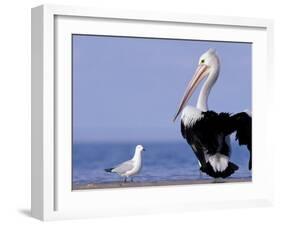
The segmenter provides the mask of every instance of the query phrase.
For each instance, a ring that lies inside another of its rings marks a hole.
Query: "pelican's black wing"
[[[189,144],[197,147],[197,149],[207,149],[209,155],[216,154],[219,148],[223,144],[220,142],[224,142],[224,137],[230,133],[223,127],[228,124],[229,119],[231,116],[227,113],[217,113],[213,111],[208,111],[206,112],[202,112],[202,117],[195,122],[195,123],[190,126],[185,126],[181,121],[181,130],[182,136],[186,139]],[[228,150],[223,150],[222,154],[229,155],[223,151],[228,152]]]
[[[202,167],[206,167],[205,153],[212,155],[216,154],[218,151],[222,154],[228,156],[230,151],[229,147],[225,140],[226,135],[223,131],[223,125],[225,125],[224,121],[229,120],[230,114],[226,113],[222,113],[218,114],[212,111],[208,111],[206,112],[202,112],[202,117],[195,122],[191,125],[185,126],[183,122],[181,122],[181,131],[182,135],[187,141],[191,146],[194,152]]]
[[[225,132],[226,134],[230,134],[236,131],[236,140],[238,140],[239,145],[246,145],[250,153],[249,164],[248,166],[250,170],[252,167],[252,117],[248,115],[248,114],[244,112],[240,112],[231,116],[224,127],[225,128]]]
[[[218,150],[222,154],[229,156],[230,150],[224,138],[234,132],[236,132],[236,138],[240,145],[247,145],[248,149],[250,153],[249,165],[249,169],[251,169],[251,146],[252,128],[251,130],[252,119],[247,113],[243,112],[232,115],[228,113],[217,113],[213,111],[208,111],[206,112],[202,112],[202,117],[191,126],[187,127],[181,121],[181,131],[182,135],[187,141],[191,146],[202,166],[204,166],[206,163],[204,156],[204,150],[207,150],[207,153],[211,155],[216,154]]]

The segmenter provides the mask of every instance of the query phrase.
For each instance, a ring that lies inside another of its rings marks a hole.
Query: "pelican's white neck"
[[[201,89],[198,99],[196,107],[201,110],[203,111],[207,111],[208,109],[208,99],[211,89],[215,83],[218,77],[219,73],[219,68],[214,69],[216,70],[211,71]]]

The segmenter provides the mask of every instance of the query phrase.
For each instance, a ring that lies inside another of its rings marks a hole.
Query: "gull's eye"
[[[205,60],[203,59],[202,58],[201,63],[205,63]]]

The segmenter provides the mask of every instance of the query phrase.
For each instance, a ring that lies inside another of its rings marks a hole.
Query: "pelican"
[[[207,52],[203,53],[199,60],[198,66],[194,74],[185,91],[173,121],[175,121],[181,112],[181,132],[183,137],[191,147],[198,160],[199,166],[201,171],[214,178],[225,178],[230,176],[239,168],[237,165],[230,161],[231,151],[230,134],[236,132],[236,139],[239,143],[239,145],[247,145],[250,154],[248,166],[250,171],[252,166],[251,143],[251,127],[252,119],[250,114],[246,112],[242,112],[235,114],[223,113],[217,113],[208,109],[208,97],[212,88],[219,77],[220,67],[220,60],[215,50],[209,49]],[[196,107],[191,106],[187,104],[192,95],[199,84],[205,77],[205,81],[200,91]]]
[[[111,173],[115,173],[121,176],[122,177],[124,177],[124,182],[127,182],[128,177],[131,177],[131,181],[133,181],[133,176],[139,173],[141,169],[142,165],[142,157],[141,155],[144,150],[145,152],[145,148],[141,145],[137,145],[135,148],[135,153],[133,157],[133,158],[118,165],[112,168],[109,168],[105,169],[105,171]]]

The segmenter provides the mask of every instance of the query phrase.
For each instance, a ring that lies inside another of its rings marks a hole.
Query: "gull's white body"
[[[142,167],[142,152],[145,150],[142,145],[137,145],[135,149],[135,152],[133,158],[118,165],[114,167],[109,169],[105,169],[106,172],[115,173],[121,176],[121,177],[125,177],[125,182],[128,177],[131,177],[139,173]]]
[[[117,173],[118,174],[123,177],[126,177],[133,176],[139,173],[141,169],[142,165],[142,159],[141,152],[137,151],[135,151],[134,157],[131,159],[127,161],[120,164],[114,168],[111,172]],[[125,167],[125,165],[128,165],[128,167]]]

